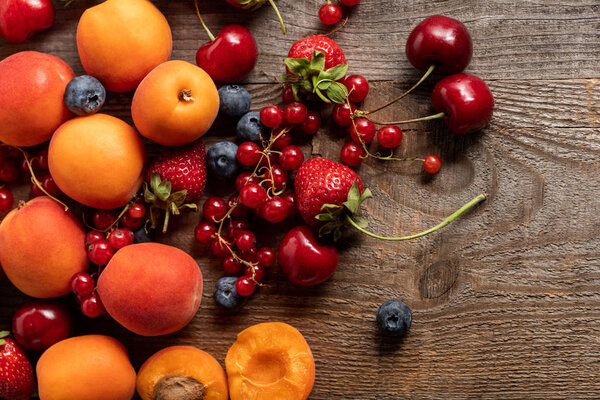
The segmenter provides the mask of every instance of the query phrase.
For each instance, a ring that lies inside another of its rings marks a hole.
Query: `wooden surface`
[[[164,241],[190,251],[201,265],[206,281],[203,303],[191,325],[176,334],[157,338],[139,338],[108,320],[81,320],[80,331],[110,333],[126,343],[136,368],[157,349],[177,343],[196,345],[222,361],[237,332],[254,323],[278,320],[288,322],[302,331],[315,354],[317,376],[311,400],[333,399],[592,398],[600,398],[600,238],[600,204],[597,198],[600,188],[600,70],[600,7],[597,0],[515,0],[382,1],[364,0],[352,13],[346,27],[333,35],[345,51],[352,71],[369,77],[373,88],[364,107],[368,109],[399,93],[419,76],[404,56],[404,43],[412,27],[429,15],[442,14],[458,18],[468,26],[474,39],[474,58],[467,71],[486,79],[497,100],[492,125],[477,137],[454,138],[437,122],[412,124],[398,153],[413,156],[439,151],[444,163],[442,171],[432,179],[425,178],[418,165],[386,163],[369,160],[357,170],[376,197],[366,204],[366,216],[373,230],[393,235],[426,229],[481,191],[491,195],[486,203],[440,233],[410,243],[384,243],[355,235],[341,244],[340,266],[332,279],[319,287],[304,289],[294,287],[279,276],[236,314],[220,311],[211,299],[214,282],[221,276],[219,262],[193,243],[192,230],[199,217],[195,213],[174,226],[174,232]],[[283,38],[273,12],[266,7],[253,15],[230,7],[222,0],[201,0],[201,8],[214,31],[228,23],[243,22],[255,33],[261,53],[256,71],[248,78],[254,109],[279,100],[280,88],[267,76],[281,73],[281,62],[294,40],[323,31],[316,16],[320,1],[278,0],[290,32]],[[82,5],[59,10],[54,28],[19,46],[0,42],[0,59],[23,49],[43,50],[64,58],[80,74],[82,70],[75,48],[75,29]],[[173,58],[193,61],[197,47],[206,40],[189,1],[158,1],[171,24],[175,40]],[[378,305],[391,298],[400,298],[412,308],[414,317],[410,334],[399,342],[380,338],[373,323]],[[430,81],[406,100],[378,116],[383,119],[419,116],[431,111],[428,97],[435,81]],[[306,154],[319,154],[337,159],[345,134],[326,125],[305,149]],[[13,310],[26,300],[3,278],[0,282],[0,329],[8,326]],[[110,95],[106,111],[130,121],[128,106],[131,94]],[[208,141],[233,134],[231,124],[219,123]],[[271,238],[260,238],[275,244],[283,232],[283,227]]]

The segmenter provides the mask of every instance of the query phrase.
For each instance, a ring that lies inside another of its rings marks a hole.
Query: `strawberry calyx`
[[[280,13],[274,1],[275,0],[229,0],[228,2],[232,3],[236,3],[239,8],[245,9],[249,10],[254,11],[258,9],[268,2],[272,7],[276,13],[282,29],[284,36],[286,33],[286,28]]]
[[[4,338],[8,337],[10,333],[9,331],[0,331],[0,346],[2,346],[6,344],[7,343],[5,339],[4,341]]]
[[[324,52],[315,49],[311,60],[305,57],[299,58],[285,58],[285,63],[289,72],[281,76],[282,80],[291,85],[295,99],[299,102],[299,94],[306,94],[315,96],[327,104],[333,102],[340,104],[345,103],[348,97],[348,91],[345,85],[338,81],[346,76],[348,68],[348,64],[339,64],[329,69],[325,70],[326,56]]]
[[[150,209],[150,219],[151,227],[156,228],[163,210],[165,214],[163,221],[162,233],[166,233],[168,226],[170,215],[180,215],[180,211],[185,208],[197,210],[197,205],[193,203],[185,203],[186,198],[188,191],[184,189],[176,192],[172,192],[171,182],[168,179],[163,181],[157,172],[152,172],[150,179],[150,184],[144,182],[144,198],[147,203],[151,204]]]

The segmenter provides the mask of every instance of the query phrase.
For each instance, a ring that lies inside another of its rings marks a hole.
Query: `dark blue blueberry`
[[[102,107],[106,98],[106,93],[105,89],[99,80],[89,75],[84,75],[76,77],[70,81],[66,87],[63,99],[66,106],[70,111],[80,116],[93,114],[99,111]]]
[[[412,312],[406,304],[399,300],[389,300],[381,305],[377,313],[376,319],[379,328],[382,333],[392,336],[404,336],[410,327],[412,320]]]
[[[224,277],[219,279],[216,284],[213,295],[215,302],[222,307],[229,309],[234,309],[242,306],[246,301],[248,297],[240,296],[237,292],[235,286],[236,282],[238,278],[232,276],[230,277]]]
[[[251,97],[248,91],[243,87],[236,85],[227,85],[221,87],[218,91],[220,99],[220,106],[219,113],[223,116],[238,119],[248,112],[249,112],[251,104]]]
[[[134,239],[135,243],[144,243],[151,242],[153,241],[150,235],[151,235],[152,232],[147,233],[145,228],[143,227],[134,232]]]
[[[231,179],[235,177],[240,168],[236,156],[238,147],[235,143],[227,141],[219,142],[211,146],[208,151],[206,161],[207,169],[209,174],[217,178],[224,179]]]
[[[242,142],[251,141],[261,145],[262,140],[267,141],[270,137],[270,129],[264,126],[260,121],[260,112],[248,112],[240,119],[237,125],[237,137]]]

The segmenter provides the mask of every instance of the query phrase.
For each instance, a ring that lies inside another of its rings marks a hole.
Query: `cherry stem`
[[[205,23],[199,10],[198,1],[199,0],[194,0],[194,4],[196,12],[197,15],[204,29],[209,37],[210,41],[215,41],[215,37]]]
[[[367,235],[377,239],[388,241],[402,241],[415,239],[427,235],[443,228],[448,225],[469,210],[478,204],[484,201],[487,197],[486,193],[482,193],[463,206],[436,226],[422,232],[408,236],[398,237],[386,237],[377,235],[362,228],[348,215],[346,215],[346,219],[354,228]]]
[[[268,0],[268,1],[276,13],[276,14],[281,26],[283,34],[286,35],[286,28],[281,15],[274,1],[275,0]],[[196,1],[198,0],[194,0]]]
[[[417,118],[413,119],[399,121],[385,122],[376,121],[368,118],[365,119],[367,119],[373,123],[377,125],[396,125],[412,123],[416,122],[432,120],[439,119],[446,117],[446,113],[445,112],[441,112],[436,114],[424,117]]]

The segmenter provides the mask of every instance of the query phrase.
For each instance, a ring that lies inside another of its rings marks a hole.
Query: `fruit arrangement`
[[[336,246],[354,231],[386,242],[417,239],[442,229],[486,199],[486,194],[478,195],[431,229],[401,237],[386,237],[368,230],[368,217],[361,214],[361,204],[374,196],[356,168],[369,158],[385,161],[420,162],[426,174],[435,175],[443,166],[436,153],[401,158],[394,155],[404,136],[402,124],[441,119],[453,135],[469,135],[483,130],[493,117],[494,97],[483,80],[463,72],[472,58],[471,36],[463,23],[441,15],[427,18],[412,31],[405,47],[409,62],[424,73],[420,80],[402,95],[368,111],[359,107],[369,94],[369,81],[362,75],[348,73],[349,64],[341,47],[329,36],[309,36],[293,43],[283,65],[281,102],[253,110],[251,94],[240,84],[257,66],[258,46],[249,29],[237,24],[225,26],[216,36],[209,32],[195,0],[195,10],[210,39],[196,51],[196,64],[170,59],[173,42],[169,23],[157,7],[147,0],[109,0],[88,8],[81,17],[76,31],[78,56],[87,75],[78,76],[58,57],[31,51],[18,52],[0,61],[0,75],[13,78],[0,81],[0,213],[0,263],[4,275],[18,290],[35,299],[17,309],[10,330],[0,332],[0,397],[10,400],[28,399],[35,387],[34,370],[26,351],[43,352],[35,368],[40,400],[132,399],[136,391],[142,399],[307,399],[315,382],[315,363],[308,343],[297,329],[282,322],[265,322],[241,331],[225,357],[225,371],[213,356],[193,346],[169,346],[152,355],[136,373],[124,346],[114,338],[102,335],[75,336],[73,312],[59,297],[74,299],[84,317],[109,317],[137,336],[166,336],[187,326],[198,311],[202,299],[206,261],[160,241],[171,232],[171,222],[186,211],[202,214],[193,232],[194,240],[219,260],[225,274],[213,288],[214,303],[227,310],[239,310],[260,287],[272,284],[277,268],[288,281],[300,287],[322,284],[333,276],[343,255]],[[24,42],[32,33],[51,28],[55,11],[51,1],[8,0],[0,5],[0,35],[10,42]],[[395,104],[435,73],[444,76],[434,87],[430,101],[436,114],[402,121],[380,122],[371,115]],[[385,336],[405,336],[412,322],[412,311],[400,299],[383,302],[374,320]],[[340,150],[340,161],[305,155],[301,146],[330,124],[343,129],[348,140]],[[101,110],[112,93],[134,91],[130,110],[134,126]],[[318,17],[325,26],[339,24],[347,7],[355,7],[360,0],[341,0],[341,6],[328,0],[319,10]],[[236,140],[220,140],[208,147],[202,142],[218,119],[235,123]],[[22,177],[30,178],[32,200],[17,203],[8,185],[18,184]],[[226,0],[235,7],[254,11],[268,1],[286,30],[274,0]],[[272,224],[286,229],[277,246],[260,243]]]

